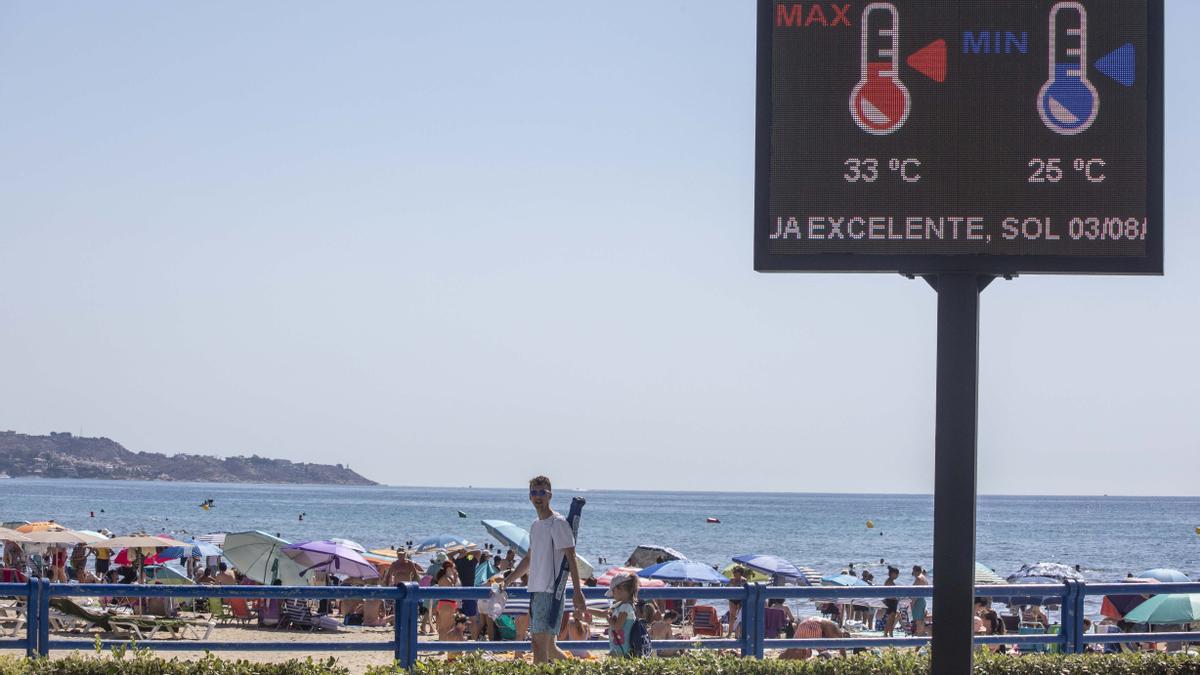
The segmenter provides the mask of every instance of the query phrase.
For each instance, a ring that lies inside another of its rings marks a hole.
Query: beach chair
[[[1045,634],[1047,629],[1039,623],[1034,623],[1020,622],[1018,629],[1018,635],[1026,635]],[[1039,644],[1037,645],[1022,646],[1021,651],[1023,652],[1045,653],[1047,645]]]
[[[228,601],[232,619],[243,625],[245,625],[257,619],[257,611],[250,609],[246,599],[242,598],[230,598]]]
[[[225,607],[221,598],[208,598],[208,604],[210,615],[210,619],[217,622],[222,625],[227,623],[233,619],[232,614],[226,611]]]
[[[764,611],[764,630],[766,639],[774,639],[779,638],[783,631],[787,621],[786,613],[782,608],[776,607],[767,607]]]
[[[320,630],[336,631],[340,623],[336,620],[324,614],[313,614],[306,602],[290,600],[286,602],[282,610],[282,615],[279,625],[279,629],[286,626],[313,631]]]
[[[705,605],[698,605],[692,608],[691,620],[693,625],[694,634],[699,636],[704,635],[715,637],[722,637],[724,634],[723,627],[716,610],[714,607]]]

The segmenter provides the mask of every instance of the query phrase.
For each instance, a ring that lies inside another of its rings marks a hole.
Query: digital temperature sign
[[[761,271],[886,271],[917,274],[957,271],[986,274],[1051,273],[1161,274],[1163,238],[1162,177],[1162,0],[918,0],[806,2],[759,0],[759,17],[755,268]]]

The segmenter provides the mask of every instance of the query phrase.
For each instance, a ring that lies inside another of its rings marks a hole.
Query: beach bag
[[[515,621],[512,616],[504,615],[499,615],[494,620],[501,640],[516,640],[516,630]]]
[[[628,649],[626,656],[629,658],[641,658],[653,656],[653,649],[647,625],[643,619],[636,619],[630,629]]]

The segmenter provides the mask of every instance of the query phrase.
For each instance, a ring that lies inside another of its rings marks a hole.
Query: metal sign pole
[[[943,273],[925,278],[938,293],[937,331],[934,532],[934,615],[931,671],[933,675],[961,675],[972,671],[973,639],[973,613],[977,455],[978,338],[980,293],[993,278],[970,273]]]

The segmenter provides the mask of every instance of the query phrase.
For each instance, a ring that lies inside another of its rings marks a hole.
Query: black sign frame
[[[1147,151],[1147,217],[1157,225],[1146,232],[1146,255],[1141,257],[1037,255],[885,254],[823,253],[805,254],[779,254],[769,252],[767,245],[771,229],[770,202],[774,20],[777,0],[758,0],[756,159],[754,234],[754,269],[760,272],[874,272],[897,273],[911,276],[944,273],[971,273],[996,276],[1015,276],[1021,274],[1077,274],[1162,275],[1164,242],[1163,169],[1164,107],[1164,9],[1162,0],[1149,0],[1147,22],[1148,72]]]

